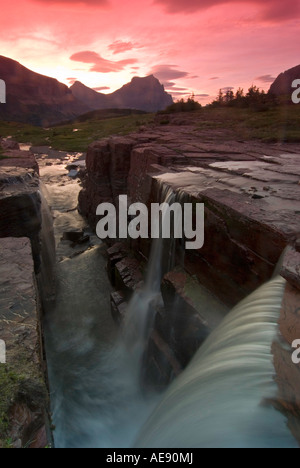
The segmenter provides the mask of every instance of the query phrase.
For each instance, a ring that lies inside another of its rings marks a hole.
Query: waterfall
[[[276,386],[274,380],[274,369],[272,361],[271,346],[276,337],[277,325],[286,281],[279,277],[259,289],[237,306],[212,333],[198,352],[188,367],[171,386],[142,430],[136,443],[136,447],[175,448],[188,448],[291,447],[299,447],[287,428],[284,416],[276,410],[267,402],[276,397]]]
[[[124,342],[131,355],[134,362],[136,379],[139,379],[141,369],[142,357],[148,342],[156,312],[158,307],[163,306],[163,301],[160,290],[161,282],[164,273],[163,258],[165,244],[169,244],[167,250],[169,254],[166,267],[167,271],[171,269],[174,258],[170,255],[173,251],[173,247],[174,239],[163,239],[162,232],[164,217],[162,216],[160,227],[160,237],[152,240],[152,244],[147,273],[144,286],[135,292],[130,302],[123,327],[123,336]],[[159,198],[163,203],[172,204],[175,200],[175,193],[168,187],[161,184],[159,187]]]
[[[285,281],[277,278],[256,292],[232,311],[206,341],[194,358],[191,364],[163,395],[144,395],[140,386],[140,376],[142,356],[151,331],[156,310],[161,304],[160,284],[164,273],[173,267],[176,240],[158,239],[153,240],[146,279],[143,287],[136,291],[130,303],[122,332],[117,334],[110,314],[109,293],[110,287],[105,270],[105,262],[99,245],[77,256],[70,255],[70,247],[60,240],[62,232],[75,226],[84,227],[84,222],[73,209],[78,193],[78,185],[69,181],[64,188],[55,174],[59,168],[54,166],[43,170],[55,216],[55,233],[58,243],[56,272],[58,284],[56,302],[47,315],[45,334],[53,416],[55,442],[57,447],[112,448],[133,447],[150,447],[180,448],[207,447],[296,446],[285,424],[285,417],[266,403],[276,396],[276,387],[273,381],[274,368],[272,364],[271,345],[276,336],[277,324]],[[161,184],[157,199],[170,204],[182,198]],[[209,302],[206,309],[214,309]]]
[[[162,260],[165,243],[161,238],[153,241],[148,270],[144,287],[133,296],[122,332],[116,334],[110,311],[109,297],[110,285],[105,269],[105,260],[101,253],[101,246],[97,246],[83,254],[72,258],[66,258],[69,247],[63,242],[59,242],[63,231],[73,228],[81,223],[76,212],[70,213],[70,209],[74,206],[73,193],[78,191],[78,184],[69,181],[66,188],[57,183],[56,174],[57,168],[53,166],[41,170],[49,192],[47,196],[55,214],[55,233],[57,242],[58,261],[56,269],[58,287],[56,300],[49,312],[45,328],[45,332],[53,417],[55,444],[57,448],[90,448],[94,447],[103,448],[131,447],[136,438],[140,428],[147,419],[157,400],[155,395],[144,397],[141,390],[139,377],[142,357],[156,307],[161,302],[160,285],[163,273]],[[161,187],[161,200],[171,203],[174,193],[167,188]]]

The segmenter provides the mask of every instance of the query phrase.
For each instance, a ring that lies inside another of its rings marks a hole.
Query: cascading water
[[[243,301],[226,317],[221,325],[213,332],[200,349],[189,366],[171,386],[141,432],[135,447],[176,448],[202,448],[299,447],[286,426],[285,417],[271,406],[269,401],[276,398],[276,386],[274,380],[274,367],[272,361],[271,346],[276,337],[277,326],[284,291],[285,281],[281,278],[276,278]]]
[[[152,244],[147,273],[144,286],[134,294],[128,308],[123,329],[123,339],[126,346],[130,351],[131,357],[135,364],[134,365],[137,382],[137,386],[141,369],[142,357],[148,342],[156,312],[158,307],[163,305],[163,302],[160,290],[161,282],[163,274],[163,254],[165,242],[169,244],[168,252],[172,252],[172,239],[163,239],[161,235],[159,238],[153,240]],[[175,194],[171,189],[165,186],[161,185],[159,190],[160,194],[159,198],[165,203],[172,204],[175,199]],[[168,257],[166,270],[172,269],[170,263],[174,260]],[[164,221],[163,216],[160,225],[161,230]]]
[[[277,279],[255,293],[238,306],[210,336],[187,369],[172,385],[164,397],[153,395],[145,397],[140,388],[140,366],[157,307],[161,304],[160,285],[165,263],[169,263],[167,269],[172,267],[174,243],[160,239],[153,241],[147,276],[144,287],[135,293],[130,304],[122,333],[116,331],[110,315],[109,292],[110,288],[100,245],[93,247],[77,256],[71,255],[72,248],[59,240],[63,231],[76,228],[83,229],[85,223],[75,210],[79,188],[76,182],[61,178],[64,170],[55,165],[42,168],[42,177],[49,191],[47,197],[54,211],[57,249],[57,298],[53,308],[49,310],[45,333],[54,426],[55,447],[96,447],[111,448],[132,447],[136,439],[136,447],[204,447],[297,446],[286,427],[284,417],[265,402],[277,395],[273,379],[274,369],[272,363],[271,344],[276,335],[276,328],[284,284],[283,280]],[[174,192],[162,186],[160,190],[160,200],[169,203],[175,201]]]
[[[64,170],[55,164],[51,167],[45,166],[41,169],[41,174],[48,190],[47,196],[55,217],[54,222],[58,261],[57,268],[57,295],[55,304],[48,310],[45,331],[54,426],[55,447],[99,447],[112,448],[132,446],[140,428],[148,417],[156,401],[155,395],[145,397],[141,391],[139,377],[141,360],[151,321],[156,305],[162,300],[159,291],[162,272],[163,241],[159,238],[153,244],[145,286],[135,294],[129,307],[128,315],[121,334],[115,330],[110,313],[109,293],[110,289],[105,267],[105,260],[101,253],[101,245],[70,259],[70,248],[59,240],[64,230],[84,227],[84,221],[74,209],[78,195],[79,188],[77,184],[63,177]],[[171,201],[174,192],[162,189],[163,200]]]

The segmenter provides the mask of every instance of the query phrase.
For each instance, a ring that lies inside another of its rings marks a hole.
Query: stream
[[[298,447],[288,428],[286,417],[274,408],[277,389],[275,384],[273,358],[271,350],[272,343],[277,341],[278,321],[286,281],[278,276],[244,300],[224,318],[219,317],[219,324],[201,347],[187,368],[171,385],[163,395],[142,393],[140,383],[141,358],[154,315],[155,305],[160,299],[160,279],[163,272],[164,245],[160,239],[153,242],[144,287],[135,293],[129,306],[122,330],[116,328],[110,313],[110,293],[112,289],[106,271],[105,246],[91,231],[76,209],[80,185],[77,180],[67,176],[66,165],[82,156],[69,154],[39,155],[40,172],[44,195],[53,212],[56,249],[56,294],[46,307],[45,342],[49,375],[51,406],[55,428],[53,434],[56,448],[110,448],[151,447],[155,448],[236,447]],[[79,230],[88,236],[85,243],[76,244],[64,239],[64,233]],[[204,305],[210,315],[216,313],[216,305],[209,299]],[[172,190],[162,194],[162,201],[173,200]]]
[[[44,187],[43,191],[54,218],[54,232],[56,244],[56,300],[49,304],[46,311],[45,340],[50,385],[52,417],[55,428],[54,433],[55,448],[99,448],[130,447],[153,407],[155,399],[146,400],[140,392],[138,383],[139,377],[134,360],[127,351],[126,347],[111,317],[110,308],[110,293],[112,289],[106,272],[105,247],[99,239],[91,233],[85,222],[76,209],[80,186],[77,179],[73,179],[67,176],[66,164],[70,163],[81,155],[67,155],[57,153],[55,159],[45,155],[39,155],[40,175]],[[73,246],[69,240],[62,240],[64,232],[83,230],[90,236],[89,244]]]

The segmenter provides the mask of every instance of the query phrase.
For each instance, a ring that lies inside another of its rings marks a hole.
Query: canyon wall
[[[141,128],[140,132],[126,137],[115,137],[93,143],[87,152],[87,171],[83,175],[83,188],[79,200],[79,208],[95,228],[97,222],[96,209],[101,202],[116,202],[119,194],[128,194],[130,202],[143,202],[148,206],[153,202],[161,202],[159,186],[170,187],[187,201],[205,203],[205,242],[203,249],[185,251],[184,260],[180,247],[176,253],[175,268],[164,275],[161,289],[164,305],[157,313],[148,348],[145,353],[143,382],[146,389],[150,385],[160,389],[181,372],[223,314],[258,287],[271,278],[285,248],[299,249],[300,227],[300,169],[300,147],[296,145],[267,145],[257,142],[236,141],[233,136],[222,130],[199,130],[192,117],[180,116],[168,117],[168,125],[160,119],[153,128]],[[291,411],[288,401],[293,401],[293,412],[299,414],[299,368],[291,362],[292,337],[300,334],[298,312],[299,304],[299,259],[292,275],[285,265],[290,255],[283,260],[282,274],[288,281],[280,324],[282,343],[274,344],[275,364],[281,397],[281,408]],[[118,322],[122,321],[126,310],[126,303],[145,274],[145,267],[150,251],[150,241],[146,239],[129,240],[112,246],[108,251],[108,270],[116,291],[112,296],[112,313]],[[212,304],[219,313],[216,317],[207,310],[206,303]],[[284,358],[288,363],[287,368],[283,366]],[[287,317],[287,307],[292,317]]]
[[[0,339],[4,341],[6,346],[6,363],[0,364],[0,447],[5,448],[46,448],[51,438],[47,430],[49,423],[49,401],[46,381],[47,372],[43,348],[42,314],[41,299],[37,282],[43,283],[43,276],[51,276],[49,271],[46,275],[43,252],[47,251],[46,240],[42,234],[43,216],[43,205],[38,176],[38,166],[34,157],[30,152],[20,151],[16,143],[9,141],[1,141],[4,157],[0,162],[0,311]]]

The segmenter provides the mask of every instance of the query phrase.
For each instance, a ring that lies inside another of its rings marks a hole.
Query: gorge
[[[53,417],[55,446],[60,447],[127,447],[274,446],[295,447],[299,442],[299,367],[292,363],[292,342],[300,336],[298,312],[300,301],[299,253],[300,199],[299,146],[237,141],[224,130],[199,130],[193,116],[171,116],[169,125],[161,125],[159,116],[155,125],[125,137],[112,137],[91,144],[86,157],[86,168],[82,168],[83,155],[32,149],[40,163],[38,168],[33,153],[15,148],[7,150],[10,160],[1,160],[1,238],[30,238],[24,248],[32,246],[36,274],[40,272],[45,257],[48,273],[53,259],[53,244],[47,226],[47,213],[41,218],[41,186],[36,172],[47,189],[42,191],[52,209],[56,244],[56,297],[50,281],[42,293],[44,314],[43,322]],[[96,210],[100,203],[116,203],[120,195],[127,195],[131,203],[143,203],[150,208],[151,203],[176,200],[182,203],[205,203],[205,241],[202,250],[185,250],[180,240],[123,239],[106,247],[93,233],[98,221]],[[83,186],[81,191],[76,179],[68,178],[64,165],[78,167]],[[83,243],[68,241],[64,233],[79,232]],[[47,242],[40,241],[41,223],[48,234]],[[30,437],[23,434],[22,445],[35,438],[36,425]],[[276,269],[276,278],[264,286],[272,277]],[[44,426],[39,416],[39,431]],[[80,214],[76,211],[78,194]],[[33,214],[28,218],[25,214],[30,209]],[[40,407],[48,407],[44,400]]]

